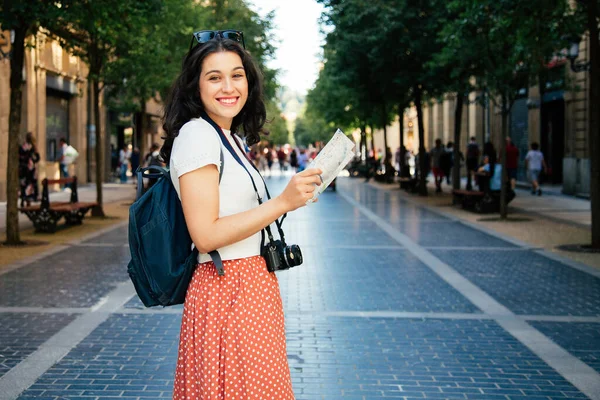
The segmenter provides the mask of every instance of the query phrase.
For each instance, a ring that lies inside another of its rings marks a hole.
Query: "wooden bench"
[[[500,208],[500,191],[489,191],[484,192],[480,191],[456,190],[451,191],[453,196],[452,201],[454,205],[462,205],[463,209],[471,210],[480,213],[488,213],[499,212]],[[506,203],[507,205],[515,198],[515,193],[512,189],[508,188],[506,195]]]
[[[77,191],[77,176],[61,179],[44,179],[42,182],[43,188],[41,201],[39,205],[35,205],[19,208],[19,211],[27,215],[29,219],[33,222],[36,232],[43,232],[54,233],[61,218],[65,218],[66,225],[80,225],[86,213],[98,203],[94,202],[79,202]],[[56,202],[50,203],[48,185],[52,184],[69,184],[71,189],[71,196],[69,202]]]

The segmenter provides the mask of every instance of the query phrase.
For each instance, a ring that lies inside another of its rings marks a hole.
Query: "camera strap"
[[[257,200],[260,206],[262,203],[262,199],[259,193],[252,175],[240,158],[225,135],[221,127],[219,127],[203,110],[202,114],[202,118],[206,120],[217,132],[223,144],[234,158],[243,168],[247,173],[250,178],[257,197]],[[270,242],[272,245],[274,241],[269,224],[265,228],[261,230],[261,250],[264,245],[265,239],[264,231],[266,230]],[[245,151],[241,148],[239,144],[232,135],[236,143],[250,164],[256,169],[253,163],[247,159]],[[269,200],[270,196],[266,188],[266,184],[259,171],[256,170],[263,181]],[[276,219],[277,226],[279,227],[278,221]]]
[[[253,168],[258,174],[263,182],[268,201],[271,197],[271,196],[263,176],[253,162],[247,158],[246,153],[243,149],[241,143],[236,139],[238,138],[233,137],[237,145],[240,150],[245,156],[248,161]],[[281,222],[278,218],[274,221],[278,230],[281,240],[285,243],[284,233],[282,227],[283,221],[287,215],[286,212],[281,218]],[[270,227],[268,225],[266,230],[270,231]],[[273,236],[271,234],[270,238]],[[269,233],[270,236],[270,232]]]

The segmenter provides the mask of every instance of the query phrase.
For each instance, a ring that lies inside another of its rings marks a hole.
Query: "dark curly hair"
[[[169,163],[174,139],[178,136],[180,128],[192,118],[199,118],[204,109],[199,92],[199,80],[203,61],[208,55],[218,52],[234,52],[240,56],[248,82],[248,98],[241,111],[233,119],[230,131],[243,134],[248,145],[260,142],[260,134],[266,121],[266,110],[263,98],[263,75],[248,52],[237,42],[227,39],[223,39],[218,37],[193,48],[183,61],[182,70],[172,87],[165,105],[165,110],[163,118],[163,128],[166,133],[160,155],[167,164]]]

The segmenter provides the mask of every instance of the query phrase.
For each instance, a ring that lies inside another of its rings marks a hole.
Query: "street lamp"
[[[579,38],[575,38],[571,40],[570,45],[568,52],[567,57],[570,61],[571,70],[576,73],[579,72],[588,71],[590,68],[590,62],[583,63],[583,62],[576,63],[576,59],[578,58],[579,54]]]

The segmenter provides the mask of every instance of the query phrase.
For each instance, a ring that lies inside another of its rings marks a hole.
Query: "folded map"
[[[313,161],[309,164],[307,168],[320,168],[323,172],[321,175],[323,182],[318,188],[314,198],[324,191],[328,186],[346,166],[351,161],[354,156],[353,150],[355,146],[354,142],[347,137],[339,128],[335,133],[332,138],[318,154]]]

